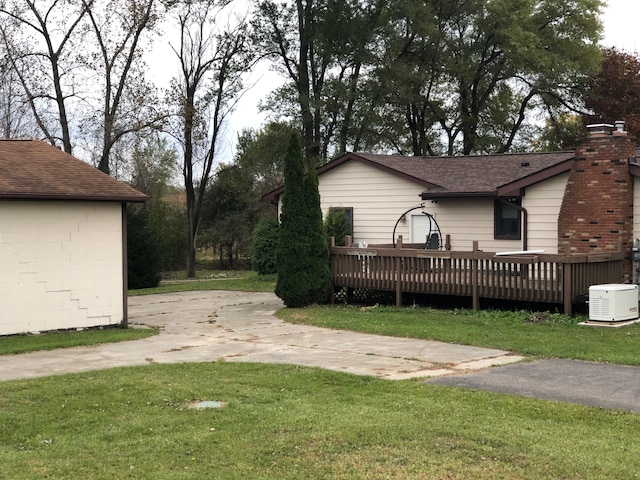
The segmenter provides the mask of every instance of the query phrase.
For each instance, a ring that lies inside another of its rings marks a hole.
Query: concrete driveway
[[[288,324],[276,318],[273,313],[283,305],[275,294],[215,291],[197,291],[134,297],[129,298],[129,319],[132,326],[154,326],[160,329],[159,335],[135,341],[8,356],[3,356],[0,366],[0,380],[7,380],[153,363],[167,363],[223,361],[293,364],[390,379],[401,379],[442,376],[481,369],[494,365],[502,365],[520,361],[522,357],[500,350],[457,345],[438,342],[388,337]]]

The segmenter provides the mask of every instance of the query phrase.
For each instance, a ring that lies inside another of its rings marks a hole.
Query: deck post
[[[396,306],[401,308],[402,304],[402,281],[401,277],[402,263],[402,259],[400,255],[398,255],[395,260],[395,264],[396,276],[395,274],[396,282]],[[403,244],[403,238],[400,234],[397,239],[396,245],[396,249],[402,250]]]
[[[572,315],[572,271],[572,266],[569,262],[570,252],[570,245],[566,243],[565,248],[565,258],[562,265],[563,281],[563,289],[562,293],[563,297],[563,307],[565,315]]]
[[[479,311],[479,296],[478,279],[479,281],[478,266],[479,261],[476,254],[478,251],[478,241],[473,241],[472,246],[473,251],[472,266],[471,278],[472,284],[472,307],[474,311]]]
[[[518,301],[552,302],[562,306],[565,314],[572,315],[577,296],[591,284],[620,282],[621,263],[626,255],[622,252],[602,252],[576,255],[568,246],[564,251],[561,244],[557,254],[541,254],[534,257],[495,258],[493,253],[479,250],[479,242],[473,241],[472,250],[453,252],[428,252],[423,249],[405,248],[401,237],[393,250],[388,244],[363,249],[352,247],[338,247],[331,243],[332,300],[337,303],[336,292],[346,292],[348,304],[354,302],[354,289],[386,291],[391,296],[395,293],[395,305],[402,306],[405,289],[422,294],[471,296],[474,311],[481,308],[480,298],[507,299],[516,296]],[[522,286],[505,275],[515,270],[514,265],[520,267],[522,272],[529,270],[529,284]],[[493,266],[495,272],[487,271]]]
[[[335,305],[335,287],[336,267],[333,255],[331,253],[333,248],[336,246],[335,237],[331,236],[329,239],[330,263],[331,272],[330,293],[330,305]]]

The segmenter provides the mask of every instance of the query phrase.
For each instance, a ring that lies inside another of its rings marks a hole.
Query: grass
[[[551,358],[566,358],[631,365],[640,365],[638,350],[640,343],[640,324],[614,329],[605,329],[580,326],[578,322],[586,319],[555,314],[545,317],[546,322],[539,323],[528,321],[532,316],[531,312],[481,311],[475,312],[468,310],[437,310],[426,308],[369,307],[363,308],[348,306],[329,307],[322,306],[300,309],[282,309],[276,314],[281,318],[292,323],[301,323],[325,327],[386,335],[435,340],[446,342],[495,348],[516,352],[530,357]]]
[[[41,350],[49,350],[82,346],[141,339],[156,334],[157,330],[149,329],[134,329],[106,328],[104,329],[92,329],[80,331],[66,331],[50,332],[37,335],[26,334],[22,335],[0,336],[0,355],[17,354]]]
[[[261,276],[254,272],[250,271],[229,272],[229,273],[218,271],[198,271],[196,278],[192,280],[186,279],[184,272],[174,273],[165,278],[158,287],[134,290],[129,290],[129,296],[176,292],[195,290],[228,290],[243,291],[266,292],[273,292],[275,288],[276,276],[272,275]]]
[[[24,380],[0,382],[0,480],[37,478],[130,479],[389,479],[588,479],[640,478],[640,414],[432,385],[416,381],[391,381],[295,366],[217,362],[211,363],[142,366]],[[496,347],[542,357],[554,356],[634,364],[640,327],[600,330],[576,326],[576,319],[553,314],[546,323],[528,323],[529,312],[479,312],[383,307],[315,307],[280,310],[279,315],[289,321],[367,332]],[[164,291],[181,291],[229,285],[245,290],[259,284],[259,291],[272,291],[274,280],[244,275],[227,279],[207,279],[163,285]],[[108,333],[146,334],[150,331],[109,329],[61,334],[64,343],[89,341],[81,337]],[[216,400],[224,403],[221,409],[196,410],[190,407],[195,400]],[[5,340],[23,342],[22,336],[0,338],[0,353]],[[29,341],[41,341],[50,335],[23,337]]]
[[[155,365],[0,383],[0,477],[15,480],[38,478],[129,479],[388,479],[592,479],[636,478],[640,473],[640,415],[559,403],[429,385],[414,381],[390,381],[294,366],[227,363]],[[217,400],[225,403],[222,409],[196,410],[188,407],[193,400]]]

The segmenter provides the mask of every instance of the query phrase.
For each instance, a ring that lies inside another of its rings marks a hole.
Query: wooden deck
[[[472,251],[446,251],[403,248],[401,240],[395,248],[387,246],[361,248],[331,246],[332,279],[334,290],[341,288],[395,292],[397,306],[401,305],[403,292],[471,297],[474,309],[478,309],[480,298],[560,304],[566,314],[571,314],[574,305],[579,303],[592,284],[622,283],[622,275],[624,254],[620,252],[583,255],[555,255],[549,254],[510,256],[499,256],[493,253],[478,251],[476,242]]]

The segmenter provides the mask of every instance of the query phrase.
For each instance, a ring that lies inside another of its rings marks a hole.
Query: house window
[[[343,211],[345,214],[347,219],[348,231],[347,235],[353,235],[353,207],[330,207],[329,210],[331,212],[336,212]]]
[[[519,207],[521,206],[521,199],[509,199],[508,204],[503,201],[495,200],[494,205],[494,239],[521,240],[521,211]]]

